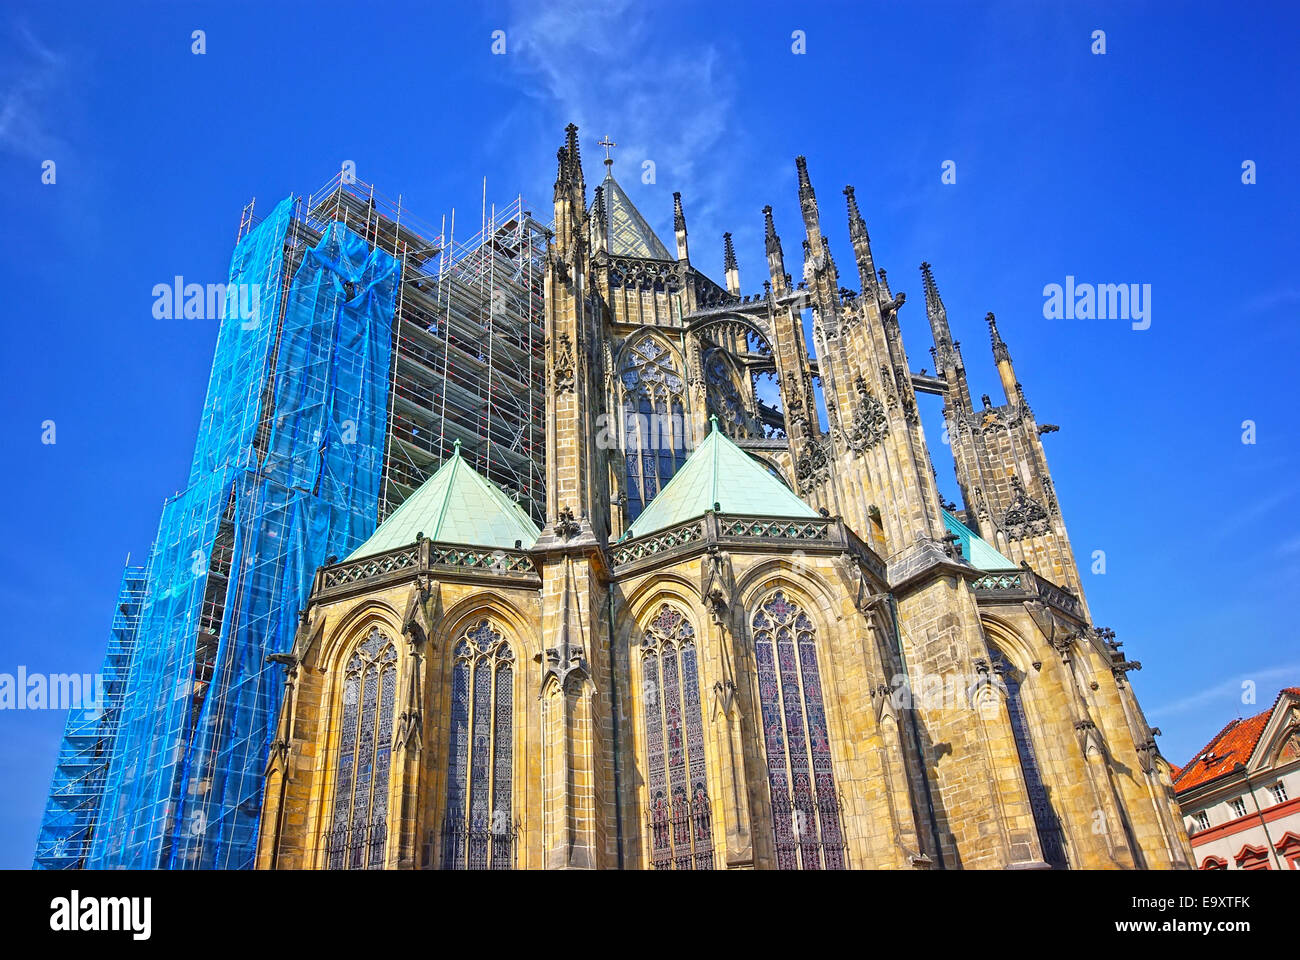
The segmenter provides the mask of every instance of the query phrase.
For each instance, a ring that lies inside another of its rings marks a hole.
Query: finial
[[[724,234],[724,271],[738,269],[737,261],[731,234],[729,231]]]
[[[453,456],[459,457],[462,443],[461,439],[455,439],[453,443]]]
[[[799,155],[796,159],[796,165],[798,174],[799,190],[801,200],[814,195],[807,168],[806,156]]]
[[[869,235],[864,221],[860,214],[855,194],[855,188],[850,185],[844,188],[843,192],[847,199],[850,238],[856,242],[860,239],[869,242]]]
[[[673,192],[674,208],[674,230],[685,230],[685,222],[681,199],[681,192]]]
[[[946,316],[946,312],[934,279],[931,266],[928,262],[924,262],[919,266],[922,274],[924,294],[927,311]]]
[[[986,316],[986,320],[989,325],[991,339],[995,362],[1010,361],[1009,349],[1001,337],[996,324],[996,319],[993,312],[988,312]]]
[[[710,415],[711,431],[717,431],[719,428],[719,420],[716,414]]]
[[[612,160],[610,153],[610,149],[618,145],[606,134],[604,140],[598,141],[598,145],[605,148],[605,156],[604,163],[607,168],[607,176],[612,176]]]
[[[769,255],[780,250],[780,240],[776,233],[773,218],[771,205],[767,205],[763,207],[763,212],[765,219],[765,228],[766,250]]]

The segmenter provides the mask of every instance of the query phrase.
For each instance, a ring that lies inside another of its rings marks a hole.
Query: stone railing
[[[1023,567],[1018,569],[980,573],[969,580],[970,584],[978,598],[986,598],[992,602],[1006,601],[1019,602],[1027,599],[1042,600],[1071,615],[1080,615],[1079,599],[1069,591],[1052,583]]]
[[[611,546],[611,563],[621,574],[669,555],[684,555],[704,551],[714,546],[735,550],[787,550],[791,548],[826,554],[849,554],[862,563],[883,582],[886,572],[884,562],[836,518],[779,518],[728,514],[711,512],[702,517]]]
[[[510,577],[537,578],[537,569],[531,555],[526,551],[438,543],[425,539],[416,544],[379,554],[322,567],[317,572],[313,593],[331,594],[350,590],[363,583],[368,588],[384,580],[405,578],[415,573],[436,573],[443,575],[461,573],[487,573]]]

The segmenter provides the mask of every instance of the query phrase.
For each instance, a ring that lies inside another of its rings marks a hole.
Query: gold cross
[[[604,146],[606,155],[605,160],[610,162],[610,148],[617,146],[617,144],[611,140],[607,133],[604,140],[598,142],[598,146]]]

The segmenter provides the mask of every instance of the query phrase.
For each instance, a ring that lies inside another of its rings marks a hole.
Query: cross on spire
[[[617,146],[607,133],[604,139],[598,142],[598,145],[604,147],[606,155],[604,162],[607,167],[612,166],[612,159],[610,156],[610,149]]]

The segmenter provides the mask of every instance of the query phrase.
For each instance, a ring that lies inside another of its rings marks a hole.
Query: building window
[[[620,378],[623,395],[622,408],[626,475],[626,523],[630,524],[684,463],[687,453],[684,381],[669,350],[653,337],[644,337],[630,348],[623,363]]]
[[[1284,784],[1281,782],[1277,782],[1271,788],[1274,804],[1280,804],[1286,802],[1288,797]]]
[[[1213,856],[1206,857],[1200,868],[1204,870],[1227,870],[1227,861],[1221,858]]]
[[[834,781],[822,688],[817,664],[815,625],[800,608],[779,590],[768,597],[752,618],[756,667],[778,869],[845,869],[844,848],[837,788]]]
[[[518,826],[513,818],[512,797],[513,743],[513,653],[509,645],[486,619],[468,629],[453,650],[451,717],[449,736],[447,806],[444,819],[442,861],[443,869],[513,869]]]
[[[1238,798],[1230,801],[1230,804],[1233,816],[1237,818],[1246,816],[1246,806],[1243,799]]]
[[[733,439],[742,439],[761,434],[761,426],[750,413],[746,399],[741,391],[739,378],[734,363],[722,347],[710,345],[703,350],[702,361],[706,378],[709,414],[718,415],[723,431]]]
[[[392,642],[376,628],[372,628],[345,665],[342,699],[342,719],[333,814],[325,837],[328,869],[377,869],[383,867],[387,833],[387,811],[398,654]]]
[[[710,802],[707,789],[697,649],[692,626],[681,612],[665,603],[645,629],[641,645],[644,714],[647,746],[647,776],[652,866],[656,869],[713,869],[713,849]]]
[[[1197,831],[1204,831],[1210,829],[1210,824],[1208,814],[1202,811],[1195,814],[1194,818]]]

